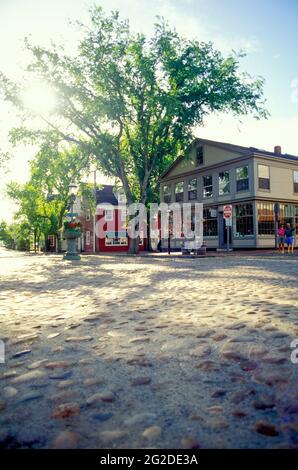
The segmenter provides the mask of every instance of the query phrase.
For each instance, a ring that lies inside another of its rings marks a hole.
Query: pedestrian
[[[281,251],[283,255],[284,254],[285,242],[285,229],[283,224],[282,223],[278,229],[278,247],[279,251]]]
[[[286,242],[288,249],[288,253],[292,253],[293,255],[294,249],[294,234],[295,230],[294,229],[289,222],[286,225],[285,234],[286,238]]]

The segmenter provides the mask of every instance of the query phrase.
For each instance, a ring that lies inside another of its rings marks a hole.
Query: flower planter
[[[67,240],[67,251],[64,257],[62,257],[66,260],[79,260],[81,259],[79,254],[77,253],[76,240],[78,238],[82,235],[82,232],[80,228],[72,228],[68,226],[68,227],[64,229],[63,233],[63,237]]]

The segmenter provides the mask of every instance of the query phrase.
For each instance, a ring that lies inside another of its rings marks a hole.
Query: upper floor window
[[[184,184],[183,182],[179,182],[175,184],[175,198],[176,202],[182,202],[183,200]]]
[[[188,182],[188,198],[189,200],[193,200],[197,199],[197,179],[193,179]]]
[[[168,185],[164,185],[163,188],[163,201],[166,203],[170,203],[171,201],[171,187]]]
[[[236,190],[239,191],[245,191],[249,189],[249,177],[248,173],[249,169],[248,170],[248,165],[244,165],[246,166],[236,168]]]
[[[261,189],[270,190],[270,179],[269,166],[265,165],[258,165],[258,183],[259,189]]]
[[[105,212],[105,220],[108,221],[112,221],[113,219],[113,210],[111,209],[106,209]]]
[[[298,193],[298,171],[296,170],[294,170],[294,192],[297,193]]]
[[[203,177],[203,196],[204,198],[208,198],[213,196],[213,188],[212,179],[212,175],[208,175]]]
[[[118,202],[121,203],[126,203],[126,197],[125,193],[119,192],[118,195]]]
[[[122,209],[121,211],[120,209],[120,221],[122,222],[126,222],[127,213],[126,210]]]
[[[87,209],[86,212],[86,221],[90,221],[91,219],[91,213],[90,209]]]
[[[203,165],[204,161],[204,157],[203,146],[200,146],[196,148],[196,166],[198,166]]]
[[[230,172],[228,171],[224,171],[219,173],[219,195],[223,195],[231,193],[230,192]]]

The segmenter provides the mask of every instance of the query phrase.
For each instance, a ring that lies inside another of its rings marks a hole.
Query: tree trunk
[[[34,253],[36,253],[36,245],[37,235],[37,231],[38,230],[34,229],[34,243],[33,241],[34,245]],[[30,244],[29,246],[29,252],[30,250]]]
[[[139,254],[139,244],[140,238],[139,236],[135,238],[130,238],[129,241],[129,246],[128,253],[131,254]]]

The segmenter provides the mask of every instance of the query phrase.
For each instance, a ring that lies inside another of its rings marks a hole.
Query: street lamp
[[[168,255],[172,254],[171,253],[171,249],[170,242],[171,238],[170,229],[170,220],[171,210],[169,209],[167,210],[168,216]]]
[[[72,183],[69,186],[69,190],[70,212],[66,215],[70,218],[70,222],[64,222],[64,236],[67,242],[67,251],[63,259],[70,260],[80,260],[80,256],[78,255],[76,243],[76,239],[81,237],[81,228],[79,223],[75,222],[75,219],[78,214],[74,213],[74,205],[76,198],[78,187],[76,184]]]

